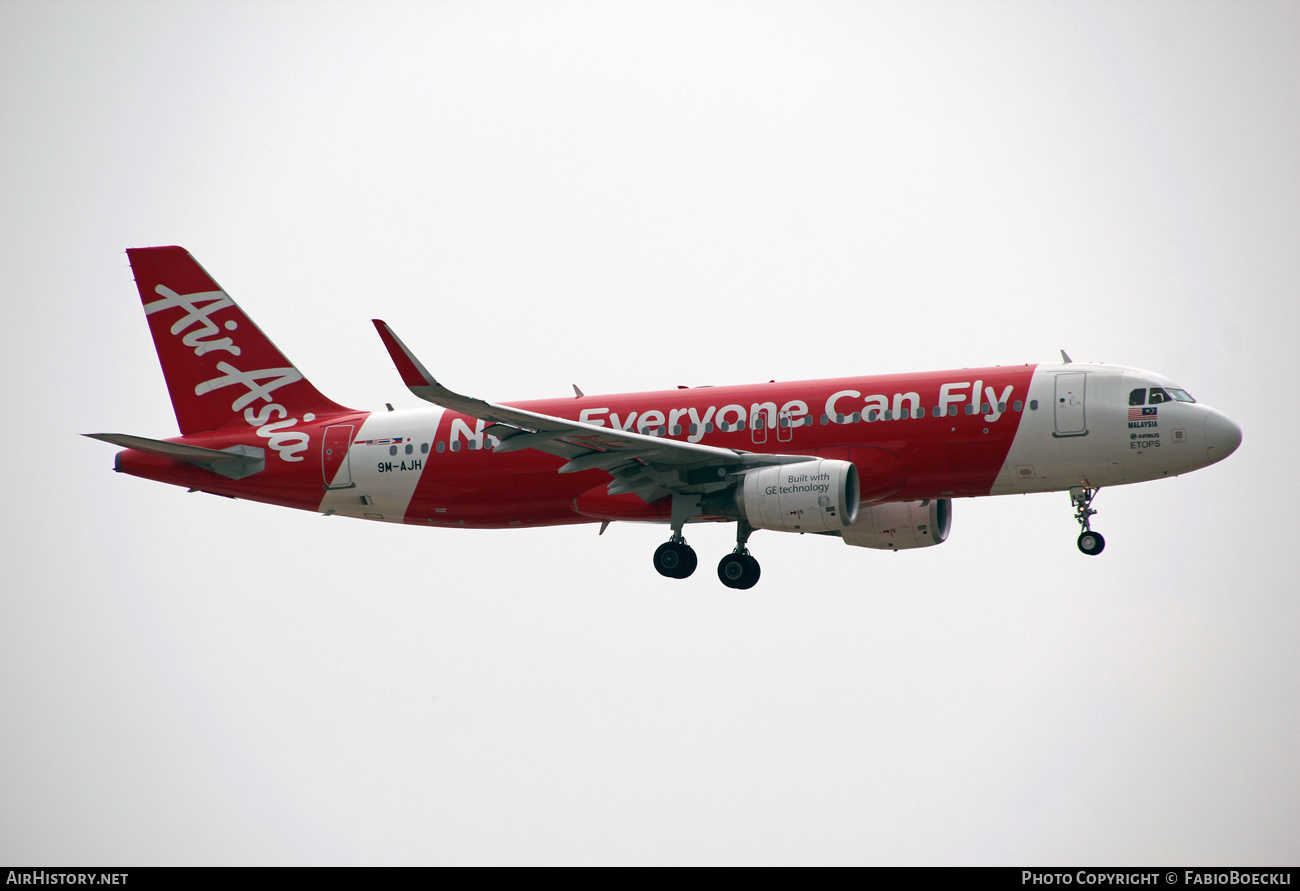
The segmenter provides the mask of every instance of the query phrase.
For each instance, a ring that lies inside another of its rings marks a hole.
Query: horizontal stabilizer
[[[259,472],[265,468],[265,451],[257,447],[240,445],[220,450],[159,440],[124,434],[98,433],[83,436],[170,460],[194,464],[231,479],[239,479]]]

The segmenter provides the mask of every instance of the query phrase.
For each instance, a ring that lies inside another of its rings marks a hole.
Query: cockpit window
[[[1173,401],[1192,403],[1197,401],[1184,390],[1172,388],[1151,387],[1149,404],[1154,405],[1161,403]],[[1129,406],[1139,406],[1147,404],[1147,395],[1148,391],[1144,388],[1131,390],[1129,397]]]

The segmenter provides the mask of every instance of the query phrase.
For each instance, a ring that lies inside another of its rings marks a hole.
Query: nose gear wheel
[[[1078,546],[1081,552],[1091,556],[1099,554],[1104,549],[1105,543],[1103,536],[1097,532],[1087,531],[1078,536]]]
[[[1090,518],[1098,512],[1091,508],[1091,502],[1100,489],[1093,487],[1075,487],[1070,490],[1071,501],[1076,510],[1075,519],[1080,524],[1082,531],[1077,541],[1078,549],[1086,555],[1093,556],[1100,554],[1104,548],[1105,542],[1104,537],[1099,533],[1092,531],[1090,527]]]

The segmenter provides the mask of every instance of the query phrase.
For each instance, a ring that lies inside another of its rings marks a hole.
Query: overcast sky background
[[[1295,366],[1300,317],[1300,6],[1295,3],[0,3],[0,363],[9,485],[0,604],[0,862],[16,864],[513,863],[1290,864],[1300,861],[1300,634]],[[586,393],[1052,361],[1059,353],[1163,373],[1243,426],[1245,443],[1227,462],[1177,479],[1103,491],[1096,502],[1106,553],[1081,556],[1067,494],[956,501],[950,541],[901,555],[848,548],[837,540],[758,532],[750,542],[764,575],[752,592],[723,589],[714,570],[734,527],[691,529],[701,569],[685,583],[660,579],[649,560],[666,531],[642,525],[474,532],[370,524],[199,495],[111,472],[113,448],[76,434],[107,431],[165,438],[177,430],[123,249],[185,245],[323,392],[353,407],[413,406],[368,320],[385,317],[448,386],[498,401]]]

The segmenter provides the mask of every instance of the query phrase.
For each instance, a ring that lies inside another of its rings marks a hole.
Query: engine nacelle
[[[815,459],[809,461],[763,468],[745,474],[743,484],[735,490],[735,504],[741,516],[754,528],[777,531],[804,532],[836,532],[851,526],[857,516],[860,490],[857,468],[851,462],[829,459]]]
[[[949,535],[951,520],[951,499],[927,499],[921,501],[885,503],[861,506],[855,523],[839,532],[846,544],[859,547],[896,550],[932,546],[944,542]]]

